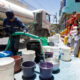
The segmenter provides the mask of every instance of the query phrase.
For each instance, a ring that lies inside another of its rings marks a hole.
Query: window
[[[66,0],[63,0],[63,7],[66,6]]]
[[[46,14],[46,20],[50,22],[50,15]]]
[[[80,2],[80,0],[75,0],[75,2]]]

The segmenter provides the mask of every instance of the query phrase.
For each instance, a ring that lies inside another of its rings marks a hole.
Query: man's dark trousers
[[[13,52],[13,55],[17,55],[18,50],[19,48],[19,44],[20,36],[19,35],[17,36],[11,36],[10,43],[9,50]]]

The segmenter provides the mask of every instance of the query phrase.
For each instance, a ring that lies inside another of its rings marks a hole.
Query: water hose
[[[42,40],[44,40],[39,37],[35,35],[28,33],[20,32],[16,32],[11,35],[11,36],[24,35],[32,38],[38,41],[41,41],[41,45],[42,44]],[[10,45],[10,41],[11,37],[9,37],[8,43],[5,49],[5,50],[9,50],[8,49]],[[43,54],[43,51],[40,53]]]

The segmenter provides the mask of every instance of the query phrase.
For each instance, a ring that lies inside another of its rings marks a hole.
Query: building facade
[[[80,11],[80,0],[61,0],[61,5],[59,14],[60,16],[60,23],[63,27],[64,29],[65,27],[64,28],[65,25],[64,24],[66,21],[67,20],[70,18],[73,13],[74,12],[79,13]]]

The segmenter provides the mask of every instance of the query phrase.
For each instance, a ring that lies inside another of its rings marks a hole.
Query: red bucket
[[[15,63],[14,71],[15,73],[20,71],[21,67],[21,56],[15,55],[17,56],[12,56],[13,59],[14,57]]]

